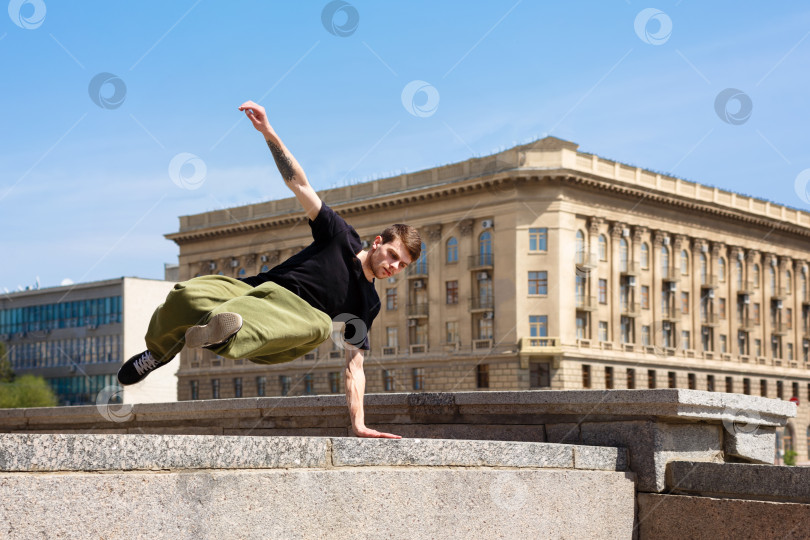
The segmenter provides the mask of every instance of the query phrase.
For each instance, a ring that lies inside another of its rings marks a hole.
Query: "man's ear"
[[[383,243],[382,238],[382,237],[378,235],[374,240],[373,242],[373,246],[375,249],[379,247]]]

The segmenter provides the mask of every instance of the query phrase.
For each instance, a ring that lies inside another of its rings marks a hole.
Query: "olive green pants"
[[[169,360],[183,349],[186,330],[191,326],[205,324],[216,314],[226,312],[238,313],[243,318],[243,326],[230,342],[211,350],[221,356],[233,359],[246,358],[256,363],[271,364],[291,361],[311,351],[328,338],[332,330],[332,321],[326,313],[316,309],[292,292],[272,282],[253,287],[236,279],[224,276],[211,275],[198,277],[176,284],[163,303],[154,312],[145,338],[148,350],[163,362]]]

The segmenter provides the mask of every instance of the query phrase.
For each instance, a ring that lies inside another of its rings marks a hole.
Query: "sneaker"
[[[147,375],[156,369],[168,363],[171,359],[164,362],[160,362],[155,358],[151,352],[147,350],[132,357],[128,361],[123,364],[118,373],[118,381],[123,385],[131,385],[139,382],[144,379]]]
[[[243,322],[241,316],[236,313],[224,312],[214,316],[204,325],[191,326],[185,333],[185,343],[188,348],[213,348],[223,345],[228,341],[241,329]]]

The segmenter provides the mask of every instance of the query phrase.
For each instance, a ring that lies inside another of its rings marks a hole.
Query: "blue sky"
[[[164,262],[176,262],[178,248],[162,235],[178,230],[178,216],[288,196],[263,141],[236,107],[249,98],[267,106],[272,124],[305,169],[316,189],[421,169],[487,154],[549,134],[579,143],[582,151],[810,211],[806,190],[796,189],[796,178],[810,168],[808,74],[810,70],[810,8],[800,4],[675,1],[641,3],[635,0],[588,2],[491,1],[487,2],[302,2],[185,0],[136,2],[13,0],[0,13],[0,137],[0,290],[33,285],[38,276],[42,286],[126,276],[162,278]],[[439,101],[435,108],[424,91],[408,100],[422,116],[407,111],[401,95],[411,81],[426,81]],[[715,104],[718,95],[730,87],[741,92],[718,109]],[[322,12],[331,8],[334,14],[328,31]],[[178,171],[170,176],[169,165],[180,154]]]

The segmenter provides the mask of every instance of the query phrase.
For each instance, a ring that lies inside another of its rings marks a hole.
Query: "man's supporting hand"
[[[375,430],[364,426],[360,426],[353,429],[354,434],[359,437],[370,438],[380,438],[399,439],[403,438],[401,436],[389,433],[381,432]]]
[[[364,404],[365,376],[363,368],[364,352],[358,349],[350,350],[346,349],[346,356],[347,362],[345,371],[346,393],[353,433],[358,437],[375,438],[383,438],[402,439],[397,435],[376,431],[365,426],[364,411]]]

